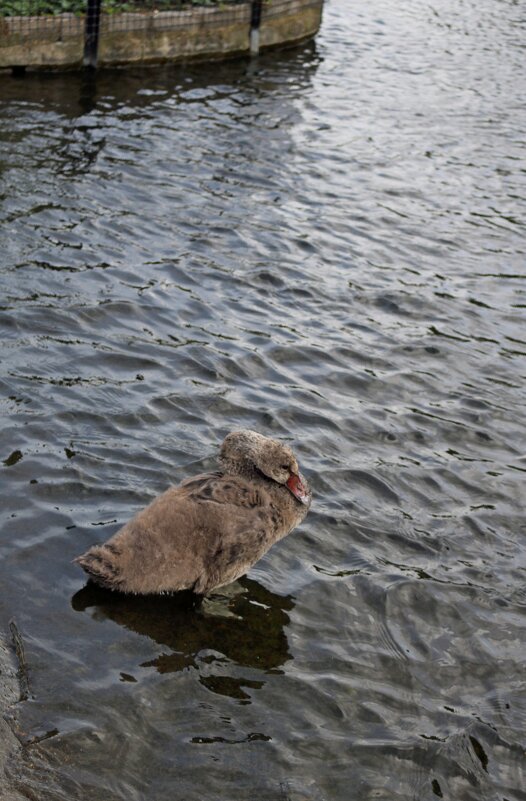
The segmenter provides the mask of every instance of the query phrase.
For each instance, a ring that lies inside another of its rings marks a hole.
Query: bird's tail
[[[96,545],[92,547],[85,553],[72,560],[76,563],[79,564],[91,579],[98,584],[106,588],[114,590],[124,590],[123,581],[117,559],[119,554],[118,549],[109,543],[100,545]]]

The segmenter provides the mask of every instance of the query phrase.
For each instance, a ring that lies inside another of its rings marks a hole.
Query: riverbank
[[[0,18],[0,69],[10,69],[17,72],[27,70],[77,69],[87,65],[102,67],[169,62],[223,60],[269,49],[294,45],[313,37],[320,27],[324,0],[279,0],[260,9],[257,25],[253,22],[254,6],[249,2],[216,6],[184,6],[175,10],[142,9],[102,14],[97,20],[97,53],[88,59],[86,49],[92,24],[89,17],[69,12],[45,16],[12,15]]]
[[[4,716],[19,698],[19,689],[14,660],[4,638],[0,636],[0,797],[6,801],[23,801],[23,797],[13,789],[6,775],[5,769],[7,764],[20,750],[20,744]]]

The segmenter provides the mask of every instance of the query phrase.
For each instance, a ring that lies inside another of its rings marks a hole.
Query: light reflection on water
[[[523,689],[525,558],[523,545],[525,293],[522,155],[526,122],[520,91],[524,78],[520,6],[497,0],[430,5],[374,0],[365,6],[331,0],[317,44],[248,63],[108,72],[89,79],[74,74],[4,79],[0,91],[3,238],[1,255],[2,439],[1,621],[14,617],[24,638],[32,697],[15,708],[18,731],[27,745],[13,777],[31,799],[106,801],[200,799],[283,801],[367,799],[522,799],[526,712]],[[315,504],[300,530],[277,546],[243,580],[197,608],[188,598],[124,599],[86,587],[71,558],[114,530],[169,483],[213,466],[218,443],[235,426],[249,426],[291,442],[314,488]]]

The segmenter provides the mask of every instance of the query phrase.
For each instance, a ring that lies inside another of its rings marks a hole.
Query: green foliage
[[[80,13],[84,12],[86,3],[85,0],[3,0],[0,9],[0,15],[5,16],[25,16],[54,14],[67,13],[67,12]]]
[[[25,16],[56,15],[65,13],[84,14],[86,9],[87,0],[0,0],[0,16]],[[102,10],[106,13],[117,13],[121,11],[141,11],[154,9],[165,10],[197,6],[221,6],[227,3],[239,2],[239,0],[141,0],[102,0]]]

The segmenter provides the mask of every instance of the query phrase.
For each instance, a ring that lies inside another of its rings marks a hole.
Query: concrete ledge
[[[38,17],[0,17],[0,67],[24,66],[46,68],[73,66],[81,66],[84,46],[84,18],[69,13],[51,17],[42,16]]]
[[[276,47],[283,44],[283,36],[290,43],[300,41],[315,35],[321,24],[322,9],[323,3],[316,0],[276,0],[263,5],[260,36],[260,47],[263,49],[271,47]]]
[[[152,11],[103,14],[101,20],[98,64],[104,66],[171,61],[222,59],[250,53],[250,2],[238,5],[209,8],[198,8],[176,11]],[[26,67],[36,69],[79,68],[83,63],[85,17],[70,14],[46,17],[0,17],[0,68]],[[323,0],[266,0],[263,7],[260,34],[261,49],[292,44],[315,35],[320,26]]]
[[[181,61],[187,59],[201,59],[226,57],[246,51],[248,46],[250,7],[247,3],[230,9],[202,9],[189,11],[148,13],[143,14],[129,13],[102,17],[98,61],[101,66],[108,65],[136,63],[149,63],[158,61]]]

